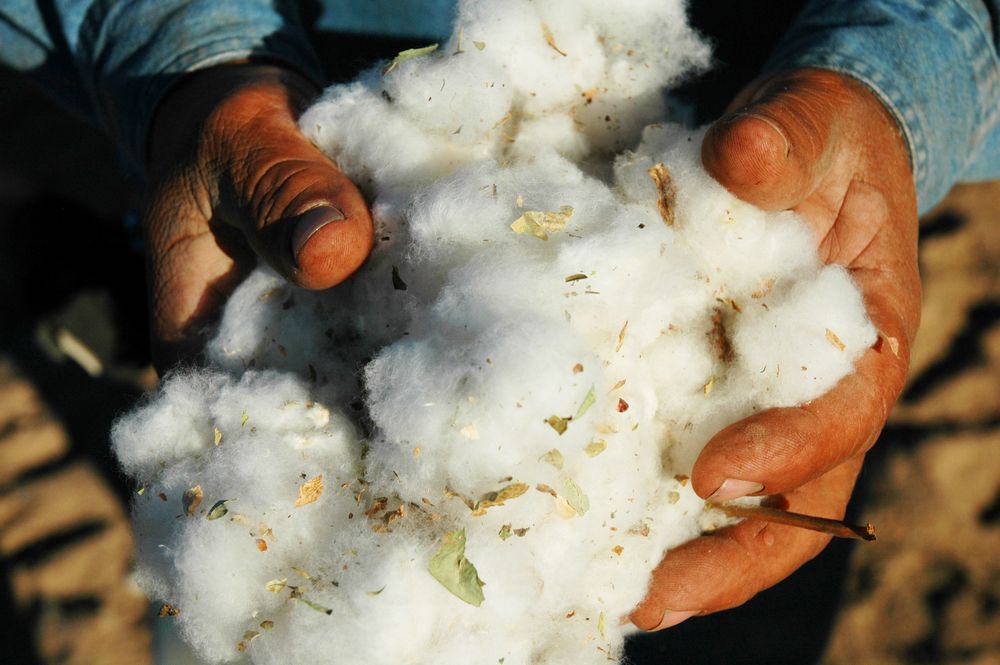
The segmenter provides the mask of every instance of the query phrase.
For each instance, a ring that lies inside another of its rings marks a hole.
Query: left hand
[[[373,227],[368,207],[356,186],[298,130],[297,117],[318,91],[296,72],[279,66],[259,63],[234,63],[216,66],[186,75],[159,105],[151,128],[144,226],[147,239],[154,363],[161,373],[178,363],[198,360],[212,322],[219,316],[225,300],[261,258],[293,284],[312,289],[325,289],[344,281],[364,262],[373,244]]]
[[[869,317],[879,332],[879,341],[857,361],[854,372],[821,397],[800,406],[768,410],[726,427],[708,443],[695,464],[691,483],[700,496],[722,501],[749,495],[770,495],[790,511],[842,519],[866,451],[874,444],[905,381],[910,347],[919,322],[920,286],[917,265],[917,219],[915,191],[906,146],[895,121],[874,94],[853,78],[826,70],[800,69],[757,81],[741,93],[707,134],[701,152],[705,168],[735,195],[764,209],[798,211],[815,233],[821,260],[845,266],[861,289]],[[791,574],[825,547],[830,537],[797,528],[750,520],[699,538],[668,552],[654,572],[648,596],[629,617],[637,627],[648,631],[673,626],[688,618],[735,607]]]

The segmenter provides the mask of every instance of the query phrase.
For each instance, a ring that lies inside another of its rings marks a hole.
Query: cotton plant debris
[[[814,400],[838,382],[876,338],[856,288],[844,269],[820,265],[811,233],[793,212],[762,212],[732,197],[703,171],[699,154],[703,133],[671,126],[661,91],[707,65],[708,49],[688,27],[679,0],[623,0],[611,11],[595,0],[514,0],[500,4],[470,0],[459,5],[454,37],[436,49],[405,53],[350,84],[332,87],[301,119],[302,131],[366,191],[376,225],[376,249],[357,275],[329,292],[293,288],[264,267],[250,274],[230,299],[206,352],[207,368],[178,370],[113,430],[115,451],[125,471],[147,492],[133,496],[139,583],[156,602],[183,609],[171,621],[207,662],[399,665],[501,662],[505,665],[596,665],[619,657],[628,627],[619,623],[641,599],[663,553],[718,523],[686,481],[701,447],[724,426],[763,409]]]

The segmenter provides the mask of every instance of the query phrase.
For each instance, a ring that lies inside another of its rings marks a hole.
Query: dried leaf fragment
[[[480,51],[484,50],[486,46],[486,43],[482,41],[473,41],[474,46]]]
[[[225,516],[228,512],[226,504],[233,499],[224,499],[216,502],[208,512],[205,519],[211,520],[215,520]]]
[[[476,568],[465,556],[466,537],[465,530],[462,529],[445,534],[441,546],[430,560],[428,566],[429,573],[451,593],[466,603],[478,607],[485,599],[482,589],[483,584],[478,575]]]
[[[265,588],[268,592],[273,593],[279,593],[286,588],[287,584],[287,578],[280,579],[273,579],[265,583]]]
[[[392,264],[392,269],[391,273],[392,283],[395,290],[403,291],[407,291],[407,285],[400,275],[398,267]]]
[[[323,476],[321,474],[305,482],[299,489],[298,496],[294,503],[296,508],[315,502],[323,494]]]
[[[203,489],[198,485],[184,491],[182,495],[182,505],[184,514],[192,516],[201,503],[203,498]]]
[[[573,214],[574,210],[572,206],[564,205],[557,212],[535,211],[526,211],[512,223],[510,227],[515,233],[532,235],[542,240],[547,240],[550,234],[562,231]]]
[[[573,368],[573,373],[576,374],[582,373],[584,370],[584,366],[580,363],[576,363]]]
[[[619,332],[615,349],[616,353],[620,351],[623,345],[627,330],[628,326],[628,322],[627,319]]]
[[[587,274],[580,273],[576,273],[567,276],[563,279],[566,283],[570,283],[588,278]]]
[[[674,185],[669,171],[665,165],[661,162],[654,165],[647,170],[655,185],[657,192],[658,199],[657,204],[660,215],[663,220],[668,226],[672,226],[675,222],[676,189]]]
[[[720,361],[727,364],[732,363],[735,357],[735,352],[730,341],[721,308],[714,308],[712,319],[712,329],[707,333]]]
[[[828,342],[838,349],[840,351],[845,351],[846,346],[838,336],[830,328],[826,328],[825,332],[825,336]]]
[[[332,614],[333,610],[324,606],[309,600],[299,595],[293,595],[292,597],[314,610],[325,614],[329,616]]]
[[[548,25],[544,21],[541,25],[544,38],[547,44],[554,50],[565,58],[568,54],[560,50],[555,41],[554,35]]]
[[[575,415],[573,419],[578,419],[585,415],[586,413],[596,401],[595,387],[593,384],[589,390]]]
[[[162,618],[167,617],[177,617],[180,613],[180,609],[168,603],[164,603],[161,607],[158,612],[158,617]]]
[[[218,427],[214,427],[214,440],[213,438],[214,445],[218,446],[222,440],[222,432]]]
[[[435,43],[425,47],[408,49],[401,51],[397,55],[383,71],[383,76],[387,74],[397,67],[401,63],[412,58],[427,55],[438,49],[439,43]]]
[[[607,445],[605,441],[601,439],[594,439],[584,448],[584,452],[590,457],[595,457],[600,454],[606,449]]]
[[[506,541],[512,534],[512,525],[509,523],[502,525],[498,533],[498,535],[502,541]]]
[[[540,492],[548,494],[555,498],[558,498],[558,494],[552,487],[548,485],[543,483],[536,484],[536,490]]]
[[[545,422],[560,435],[564,434],[568,426],[568,424],[571,418],[552,415]]]
[[[507,501],[521,496],[528,490],[529,486],[525,483],[513,483],[508,485],[496,492],[489,492],[485,494],[474,504],[472,516],[481,516],[485,514],[487,509],[492,507],[501,506]]]
[[[245,408],[241,415],[241,427],[245,427],[248,421],[248,412]]]
[[[600,612],[598,620],[598,631],[602,639],[606,640],[605,629],[605,612]]]
[[[243,638],[237,645],[237,651],[241,653],[245,652],[250,642],[261,634],[257,631],[253,630],[248,630],[244,633]]]
[[[560,451],[556,448],[553,448],[538,459],[551,465],[556,469],[561,470],[564,464],[564,457]]]
[[[563,497],[568,504],[578,515],[583,516],[589,509],[589,500],[587,496],[571,477],[566,476],[563,485]]]

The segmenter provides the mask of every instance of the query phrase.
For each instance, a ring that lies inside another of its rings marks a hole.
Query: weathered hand
[[[358,190],[336,166],[298,132],[295,118],[316,90],[298,74],[270,65],[242,64],[217,67],[190,75],[172,91],[158,109],[151,133],[144,225],[147,237],[154,361],[161,372],[178,361],[195,357],[204,342],[203,333],[229,294],[260,257],[295,284],[321,290],[343,281],[363,263],[373,245],[371,214]]]
[[[824,70],[802,69],[758,81],[742,92],[705,137],[701,155],[706,169],[736,195],[767,210],[794,209],[803,215],[815,233],[821,259],[846,266],[863,292],[868,314],[880,333],[879,342],[857,362],[855,371],[822,397],[798,407],[768,410],[729,426],[710,441],[695,464],[692,483],[700,496],[723,500],[749,495],[773,495],[793,511],[841,519],[866,451],[874,444],[904,383],[910,346],[919,323],[920,287],[917,266],[917,219],[914,186],[904,141],[894,120],[873,93],[852,78]],[[648,596],[629,618],[641,629],[666,628],[692,616],[735,607],[783,579],[822,550],[829,537],[791,527],[748,521],[697,539],[669,552],[655,571]]]

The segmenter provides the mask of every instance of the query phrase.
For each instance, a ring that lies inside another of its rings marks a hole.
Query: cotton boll
[[[513,145],[513,153],[519,155],[534,155],[548,147],[567,159],[578,160],[586,156],[592,147],[575,116],[567,114],[525,118],[521,122],[517,132],[517,138]]]
[[[469,48],[458,57],[448,51],[402,61],[383,77],[382,86],[387,96],[412,120],[423,128],[446,136],[453,142],[465,144],[487,140],[490,135],[500,129],[499,125],[508,113],[513,100],[513,88],[503,72],[478,49]],[[474,93],[477,104],[467,105],[465,98]]]
[[[436,337],[421,343],[395,345],[369,365],[366,378],[372,418],[386,437],[385,446],[399,446],[408,453],[419,447],[421,456],[405,463],[420,479],[420,485],[433,484],[441,490],[448,486],[475,497],[494,488],[498,468],[516,470],[559,442],[586,445],[579,427],[571,427],[562,437],[546,422],[550,416],[572,416],[586,397],[590,385],[571,371],[575,364],[590,357],[583,348],[566,347],[557,327],[540,321],[485,333],[463,344],[458,336]],[[400,391],[405,376],[421,376],[421,381]],[[410,473],[396,468],[406,488]],[[404,496],[419,500],[422,495],[404,491]],[[382,445],[372,453],[381,457]]]
[[[604,54],[595,33],[582,23],[579,12],[546,12],[546,4],[514,0],[504,4],[503,12],[497,12],[495,7],[469,5],[468,9],[460,9],[457,24],[467,39],[478,40],[485,44],[482,53],[503,69],[522,101],[524,112],[530,115],[539,115],[573,103],[581,90],[588,88],[601,77],[605,63]]]
[[[417,192],[409,211],[409,226],[413,239],[410,251],[421,272],[435,274],[468,262],[469,252],[480,252],[488,256],[495,255],[499,244],[521,255],[549,254],[571,233],[578,235],[603,228],[615,209],[615,202],[609,189],[602,183],[587,177],[571,162],[552,152],[544,152],[530,160],[504,167],[492,162],[481,162]],[[547,241],[512,233],[511,224],[528,211],[556,212],[571,204],[564,231],[553,232]]]
[[[370,201],[377,242],[368,261],[349,281],[314,293],[287,284],[265,266],[253,272],[231,296],[207,352],[209,367],[168,376],[152,398],[116,424],[113,443],[124,468],[144,485],[134,504],[140,582],[148,593],[182,609],[173,621],[203,656],[215,662],[452,665],[469,661],[593,665],[620,658],[626,629],[617,622],[640,602],[663,551],[730,522],[707,510],[687,479],[704,444],[723,427],[764,409],[815,398],[845,375],[875,338],[860,296],[844,269],[818,266],[813,235],[796,214],[762,212],[734,198],[707,175],[700,162],[701,133],[646,122],[663,120],[662,87],[704,66],[708,50],[685,22],[683,1],[622,0],[611,12],[599,0],[467,1],[460,3],[456,32],[446,45],[369,71],[356,83],[332,87],[301,119],[302,130],[358,183]]]
[[[390,101],[383,98],[370,84],[357,83],[343,88],[332,88],[299,121],[305,135],[334,159],[347,176],[364,189],[375,187],[385,190],[415,186],[445,174],[463,162],[489,154],[491,146],[482,146],[471,155],[461,144],[426,132],[405,114],[395,112]]]
[[[590,89],[581,93],[581,103],[576,107],[572,119],[577,132],[586,137],[588,147],[606,154],[615,154],[634,147],[638,142],[644,127],[651,123],[664,120],[667,116],[666,102],[660,90],[655,87],[637,94],[630,86],[620,87],[615,86]]]
[[[662,336],[644,350],[643,356],[657,379],[657,399],[659,408],[664,418],[670,420],[684,419],[692,414],[692,402],[704,401],[706,387],[712,379],[717,363],[715,352],[710,343],[708,335],[690,335],[669,333]]]
[[[204,395],[214,393],[225,382],[225,378],[215,372],[199,373],[176,373],[165,383],[165,387],[145,405],[115,423],[111,435],[114,442],[113,449],[125,471],[144,482],[157,474],[161,468],[182,462],[189,457],[211,449],[214,436],[210,413],[204,402]]]
[[[770,298],[759,307],[751,307],[734,332],[733,343],[741,367],[753,380],[761,405],[765,407],[787,406],[817,397],[831,388],[841,376],[849,372],[854,359],[875,342],[877,333],[865,314],[859,294],[845,269],[838,266],[826,266],[815,280],[799,282],[782,298]]]

